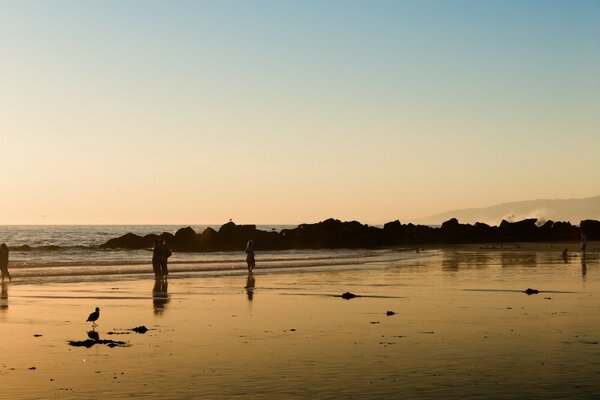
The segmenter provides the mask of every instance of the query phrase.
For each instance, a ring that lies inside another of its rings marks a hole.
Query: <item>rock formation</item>
[[[398,221],[388,222],[381,228],[366,225],[356,221],[344,222],[334,219],[330,219],[312,224],[302,224],[293,229],[285,229],[280,232],[269,232],[257,229],[255,225],[237,225],[233,222],[229,222],[220,227],[218,231],[208,227],[201,233],[197,233],[190,227],[181,228],[174,234],[166,233],[141,236],[129,233],[118,238],[111,239],[100,246],[104,248],[115,248],[138,249],[151,248],[155,239],[164,239],[172,250],[198,252],[243,250],[248,240],[253,240],[256,248],[263,250],[338,248],[369,248],[391,246],[411,246],[425,244],[449,244],[472,243],[571,241],[578,241],[581,232],[585,232],[589,240],[600,240],[600,221],[590,220],[581,221],[581,227],[575,226],[568,222],[558,222],[548,221],[538,227],[536,218],[513,222],[504,221],[498,226],[492,226],[482,223],[462,224],[454,218],[445,222],[438,228],[423,225],[403,224]]]

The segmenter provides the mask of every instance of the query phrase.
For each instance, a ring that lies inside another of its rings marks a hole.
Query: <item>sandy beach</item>
[[[425,250],[401,261],[280,270],[260,269],[260,259],[252,281],[245,272],[238,270],[225,274],[172,275],[165,289],[146,277],[113,277],[87,282],[53,282],[37,285],[18,280],[2,286],[0,313],[1,344],[0,379],[3,399],[93,399],[97,398],[194,399],[297,399],[482,398],[590,398],[600,394],[600,323],[600,277],[598,252],[591,247],[584,264],[576,251],[565,262],[554,248],[481,249],[469,247]],[[102,310],[95,335],[85,317],[97,307]],[[347,291],[363,296],[346,301],[338,296]],[[144,335],[129,330],[141,326],[150,329]],[[535,287],[540,293],[528,296],[522,290]],[[69,342],[86,341],[94,346],[72,346]],[[112,348],[102,341],[125,342]]]

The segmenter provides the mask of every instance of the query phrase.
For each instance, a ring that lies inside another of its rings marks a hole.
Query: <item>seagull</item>
[[[95,309],[95,312],[93,312],[89,315],[87,321],[85,322],[92,322],[92,326],[97,326],[95,322],[100,316],[100,310],[97,306]]]

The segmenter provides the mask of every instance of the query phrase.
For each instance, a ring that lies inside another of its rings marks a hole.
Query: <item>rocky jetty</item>
[[[386,223],[382,228],[366,225],[356,221],[344,222],[334,219],[330,219],[312,224],[302,224],[293,229],[285,229],[279,232],[258,230],[255,225],[238,225],[233,222],[229,222],[220,227],[218,231],[208,228],[199,234],[190,227],[180,228],[174,235],[170,233],[152,234],[141,236],[129,233],[120,237],[111,239],[100,246],[104,248],[114,248],[137,249],[151,248],[155,239],[164,239],[173,251],[191,251],[196,252],[241,250],[248,240],[253,240],[256,248],[264,250],[342,248],[370,248],[396,245],[409,246],[425,244],[454,244],[520,242],[578,241],[581,233],[585,233],[589,240],[600,240],[600,221],[590,220],[581,221],[580,227],[567,222],[559,222],[547,221],[540,225],[536,219],[527,219],[515,222],[502,221],[499,226],[491,226],[483,223],[463,224],[453,217],[437,228],[424,225],[402,224],[398,220]]]

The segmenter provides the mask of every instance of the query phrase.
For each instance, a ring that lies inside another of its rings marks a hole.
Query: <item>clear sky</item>
[[[1,173],[0,224],[197,223],[289,223],[314,222],[329,217],[375,224],[397,219],[404,221],[452,209],[485,206],[507,201],[546,198],[577,198],[600,194],[600,1],[347,1],[0,1],[0,169]]]

